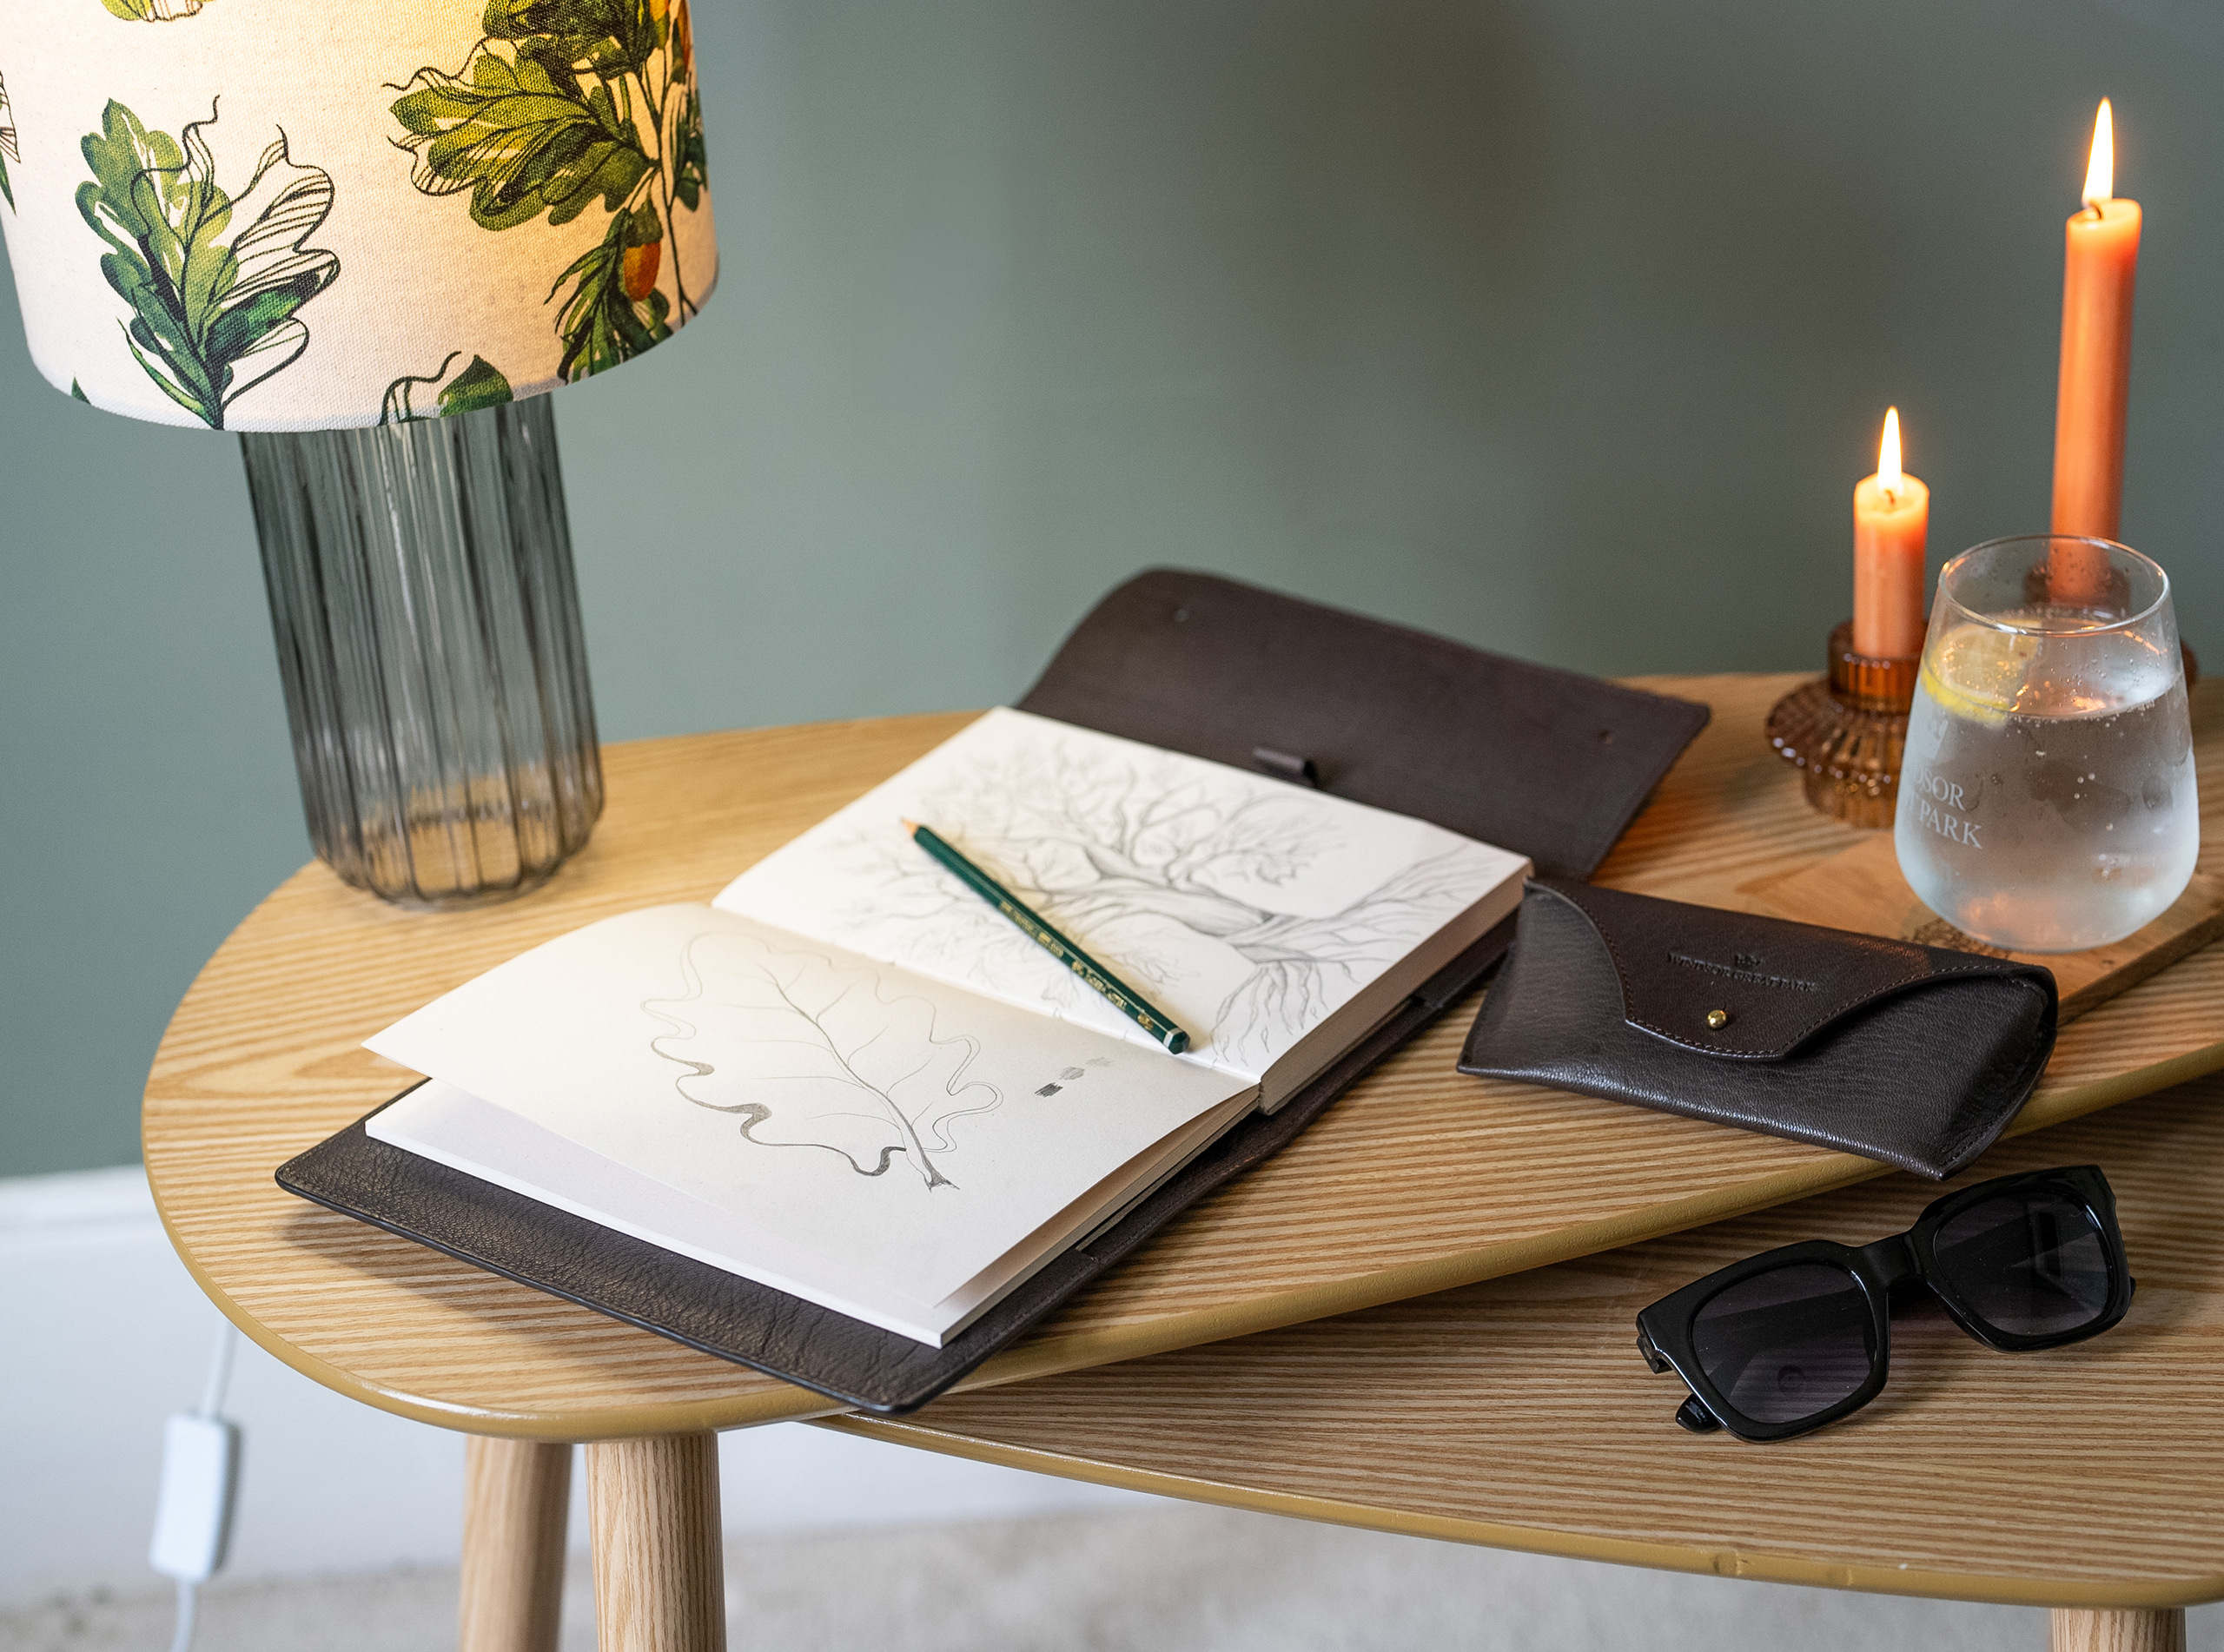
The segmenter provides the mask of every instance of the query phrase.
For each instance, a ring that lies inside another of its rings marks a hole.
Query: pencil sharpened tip
[[[900,823],[907,834],[915,834],[918,829],[917,823],[907,818],[901,818]]]

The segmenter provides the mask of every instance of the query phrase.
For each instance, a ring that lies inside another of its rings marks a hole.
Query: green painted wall
[[[561,397],[559,413],[599,707],[606,738],[997,701],[1015,695],[1094,596],[1152,562],[1205,565],[1546,660],[1598,671],[1807,667],[1848,604],[1848,501],[1888,400],[1903,406],[1911,467],[1934,488],[1934,554],[2044,524],[2061,250],[2096,97],[2115,97],[2123,188],[2147,208],[2125,534],[2175,571],[2188,634],[2224,667],[2224,572],[2214,544],[2224,493],[2224,128],[2215,119],[2224,13],[2200,0],[1973,0],[1785,5],[1779,0],[1510,0],[1506,2],[697,0],[725,279],[683,342]],[[132,1159],[139,1089],[159,1031],[194,970],[258,897],[306,857],[242,476],[231,439],[143,426],[86,410],[37,383],[12,321],[0,327],[0,1175]]]

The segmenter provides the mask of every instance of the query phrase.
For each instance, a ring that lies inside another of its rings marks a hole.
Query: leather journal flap
[[[1552,879],[1537,879],[1530,886],[1573,907],[1597,934],[1618,982],[1625,1019],[1634,1028],[1695,1052],[1745,1061],[1777,1061],[1854,1013],[1915,988],[1960,979],[2028,979],[2054,1001],[2051,973],[2033,966],[1719,909],[1699,907]]]
[[[1587,877],[1710,716],[1707,707],[1486,652],[1449,640],[1201,573],[1159,568],[1115,590],[1082,620],[1017,709],[1303,784],[1433,823],[1524,856],[1548,875]]]

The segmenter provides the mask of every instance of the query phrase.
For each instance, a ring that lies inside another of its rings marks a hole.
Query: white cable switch
[[[166,1424],[163,1464],[149,1558],[155,1569],[178,1580],[198,1583],[210,1578],[222,1564],[230,1530],[241,1433],[235,1424],[220,1417],[182,1412],[170,1415]]]

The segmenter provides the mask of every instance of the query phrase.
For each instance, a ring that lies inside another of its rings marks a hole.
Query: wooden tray
[[[707,899],[735,873],[960,727],[963,716],[930,716],[642,742],[606,751],[609,806],[590,847],[532,896],[461,916],[402,912],[347,889],[320,865],[298,872],[249,915],[197,978],[162,1041],[149,1084],[142,1130],[154,1196],[187,1266],[249,1337],[326,1385],[399,1413],[477,1432],[556,1439],[609,1438],[738,1426],[827,1411],[828,1402],[307,1205],[275,1187],[272,1169],[394,1094],[403,1075],[359,1043],[379,1028],[519,951],[599,917],[658,902]],[[1473,1009],[1463,1006],[1354,1089],[1277,1159],[1210,1200],[972,1379],[975,1386],[1113,1361],[1334,1314],[1584,1255],[1883,1173],[1875,1162],[1602,1100],[1458,1076],[1453,1065]],[[1796,677],[1646,679],[1645,686],[1711,702],[1717,714],[1601,869],[1602,882],[1671,896],[1736,903],[1738,884],[1801,870],[1859,842],[1859,833],[1814,814],[1759,732],[1766,710]],[[2019,1130],[2055,1122],[2224,1067],[2224,948],[2208,948],[2068,1027]],[[2212,822],[2224,797],[2224,683],[2195,694],[2195,739]]]
[[[2067,1023],[2224,935],[2224,881],[2198,870],[2178,901],[2154,922],[2120,942],[2087,951],[2049,955],[2015,953],[1976,941],[1930,911],[1916,895],[1900,871],[1890,833],[1886,830],[1803,870],[1739,884],[1736,892],[1750,909],[1799,921],[2038,964],[2054,972],[2061,996],[2060,1019]]]

